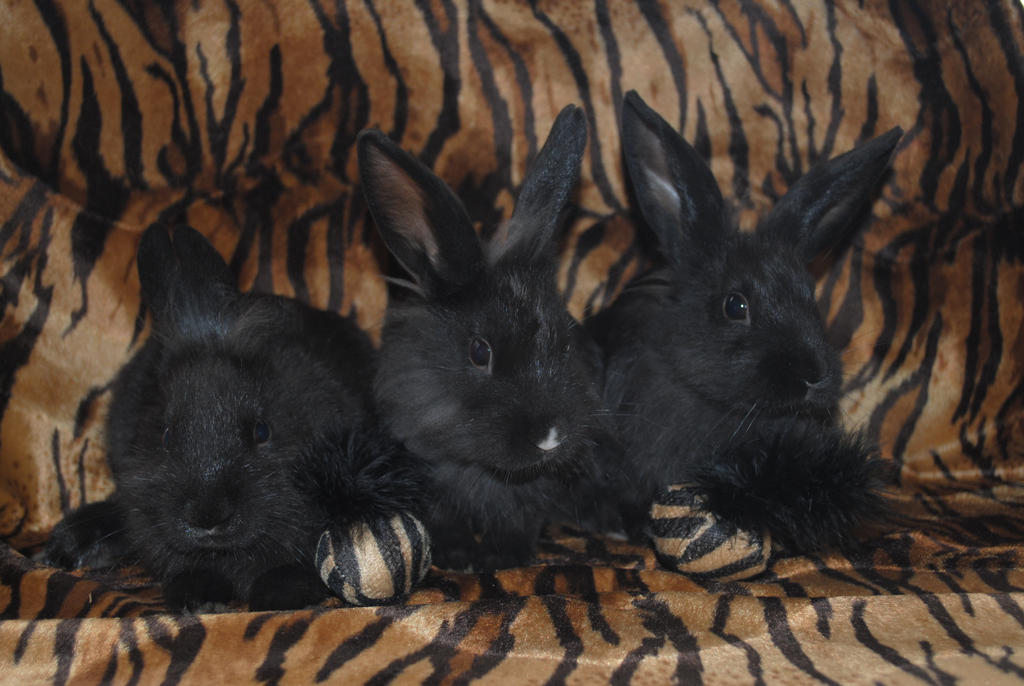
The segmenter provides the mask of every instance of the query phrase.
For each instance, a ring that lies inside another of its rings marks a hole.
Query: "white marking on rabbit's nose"
[[[562,441],[562,438],[559,434],[556,427],[551,427],[546,437],[540,442],[536,444],[539,449],[546,452],[552,450],[560,445]]]

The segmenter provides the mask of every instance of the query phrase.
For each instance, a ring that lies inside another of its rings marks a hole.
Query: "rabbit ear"
[[[142,301],[158,319],[167,311],[167,305],[170,295],[171,285],[178,282],[180,278],[180,265],[176,258],[170,236],[163,226],[153,224],[143,234],[137,252],[137,267],[141,288]]]
[[[205,237],[190,226],[179,226],[173,230],[173,238],[163,226],[154,224],[147,229],[141,240],[137,256],[137,263],[143,300],[160,326],[190,337],[198,337],[223,330],[223,317],[228,300],[238,292],[232,275],[226,263]]]
[[[358,136],[358,155],[360,176],[367,204],[387,247],[415,280],[425,294],[463,285],[472,279],[483,265],[483,257],[480,242],[463,205],[445,182],[377,130],[366,130]]]
[[[487,246],[489,259],[492,263],[507,255],[522,255],[531,261],[548,251],[572,191],[577,183],[587,138],[586,120],[582,110],[573,104],[562,109],[555,121],[544,145],[529,168],[520,190],[512,217],[496,233]]]
[[[903,132],[899,126],[854,149],[812,169],[798,180],[760,223],[758,232],[767,235],[775,235],[795,245],[808,262],[832,247],[840,243],[875,189]]]
[[[699,250],[707,248],[721,240],[723,219],[723,199],[718,185],[707,164],[693,147],[688,143],[633,90],[625,95],[622,117],[622,146],[626,165],[642,215],[656,235],[663,255],[674,265],[682,264],[688,250]]]

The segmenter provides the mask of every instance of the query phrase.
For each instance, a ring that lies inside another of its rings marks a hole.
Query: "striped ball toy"
[[[686,484],[671,485],[652,506],[650,512],[650,532],[659,561],[665,568],[697,578],[720,581],[731,581],[749,578],[765,571],[771,552],[771,539],[769,531],[756,532],[738,529],[735,525],[720,520],[704,509],[699,496],[694,488]]]
[[[351,604],[360,606],[384,604],[406,596],[423,578],[431,567],[431,550],[429,534],[422,523],[413,515],[403,512],[385,518],[357,522],[343,530],[328,529],[320,536],[315,559],[321,578],[334,594]]]

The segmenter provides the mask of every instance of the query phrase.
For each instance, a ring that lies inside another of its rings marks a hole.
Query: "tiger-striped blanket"
[[[666,683],[991,683],[1024,681],[1024,7],[1016,0],[751,0],[592,2],[305,0],[282,1],[6,0],[0,8],[0,676],[8,683],[469,683]],[[455,187],[477,223],[492,223],[509,214],[516,188],[559,108],[572,101],[583,106],[591,134],[559,274],[567,301],[578,318],[607,305],[650,254],[635,232],[620,154],[618,106],[633,88],[703,153],[746,228],[808,167],[898,124],[907,131],[863,231],[848,251],[819,268],[819,300],[845,365],[844,418],[864,428],[898,469],[897,521],[861,534],[866,546],[859,554],[769,558],[764,573],[746,581],[708,581],[659,569],[652,548],[564,528],[551,529],[535,565],[491,574],[432,573],[404,603],[380,607],[326,606],[293,612],[178,615],[163,613],[159,591],[135,570],[99,575],[50,569],[31,560],[63,512],[111,493],[101,431],[112,377],[147,336],[133,260],[140,233],[151,223],[192,223],[212,240],[244,287],[281,293],[352,316],[375,337],[386,305],[389,264],[359,193],[353,140],[362,128],[376,125]]]

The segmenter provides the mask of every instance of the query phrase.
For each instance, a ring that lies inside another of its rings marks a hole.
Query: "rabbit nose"
[[[545,452],[548,452],[556,448],[562,443],[563,437],[555,426],[551,426],[546,435],[542,440],[536,443],[537,448]]]
[[[824,398],[828,397],[830,389],[830,381],[828,375],[822,374],[813,380],[804,380],[806,391],[804,397],[805,401],[815,403]]]
[[[819,408],[828,410],[833,409],[838,402],[839,394],[839,379],[837,375],[826,370],[812,380],[808,379],[804,381],[805,387],[803,402]]]
[[[234,508],[226,501],[209,503],[186,503],[183,514],[186,522],[200,534],[214,534],[225,528],[226,523],[228,523],[234,514]]]
[[[826,361],[819,359],[808,360],[804,363],[800,375],[809,392],[818,390],[828,385],[829,381],[828,365]]]

